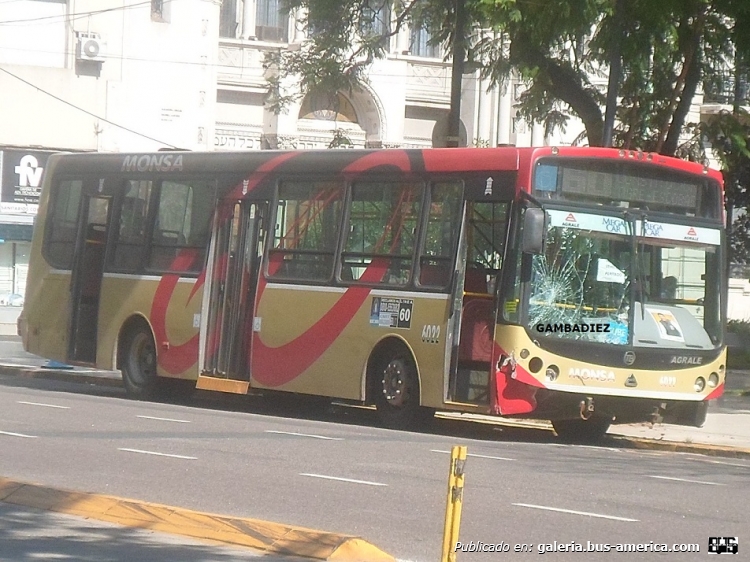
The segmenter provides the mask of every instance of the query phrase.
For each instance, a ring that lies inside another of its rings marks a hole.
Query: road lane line
[[[714,464],[717,464],[727,466],[739,467],[746,468],[750,468],[750,464],[733,463],[729,462],[712,460],[697,458],[688,457],[688,460],[697,461]]]
[[[139,418],[151,420],[162,421],[166,421],[178,423],[192,423],[188,420],[175,419],[169,418],[157,417],[142,415],[138,415],[135,417]]]
[[[38,406],[53,408],[60,409],[70,409],[70,407],[43,403],[30,402],[24,401],[17,401],[18,404]]]
[[[485,455],[479,454],[475,454],[469,453],[471,454],[467,454],[467,457],[472,457],[488,459],[499,460],[512,461],[516,461],[517,459],[495,456]],[[452,454],[450,451],[440,450],[429,450],[435,453]]]
[[[652,475],[648,475],[648,477],[652,478],[672,481],[676,481],[690,483],[719,486],[725,486],[725,484],[706,481],[693,480],[689,479],[685,479],[674,477],[660,476]]]
[[[627,518],[594,513],[552,507],[521,503],[512,503],[512,505],[556,512],[580,515],[598,518],[628,522],[638,522],[638,519]]]
[[[307,434],[303,433],[282,431],[274,430],[265,430],[266,433],[287,435],[303,437],[307,437],[324,440],[344,440],[343,438],[335,437],[331,437],[313,434]]]
[[[179,455],[173,454],[169,454],[157,452],[136,449],[126,448],[117,448],[121,451],[137,453],[158,456],[175,458],[189,460],[197,460],[197,457]]]
[[[38,436],[28,435],[17,433],[2,431],[0,431],[0,434],[10,436],[25,438],[38,438]]]
[[[374,486],[388,486],[387,484],[383,483],[352,479],[309,473],[300,473],[301,476],[304,476],[318,478],[344,482],[362,484]]]

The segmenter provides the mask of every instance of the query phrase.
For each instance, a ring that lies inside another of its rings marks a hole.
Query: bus
[[[596,439],[613,423],[656,421],[701,426],[709,401],[722,395],[725,380],[726,246],[721,175],[705,166],[655,154],[615,149],[573,147],[444,149],[58,154],[49,158],[32,243],[25,305],[18,324],[26,351],[68,364],[120,370],[127,393],[143,399],[194,388],[234,393],[281,391],[374,406],[385,426],[406,428],[429,418],[436,410],[550,421],[561,437]]]

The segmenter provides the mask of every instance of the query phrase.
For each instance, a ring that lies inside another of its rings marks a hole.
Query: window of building
[[[386,35],[390,29],[390,2],[387,0],[364,0],[360,22],[360,30],[363,34],[370,35]]]
[[[283,0],[257,0],[256,5],[256,25],[255,32],[258,39],[266,41],[288,42],[289,13]]]
[[[147,231],[147,225],[152,187],[152,181],[144,181],[128,180],[126,184],[125,193],[119,208],[119,226],[115,235],[114,248],[110,258],[110,269],[118,271],[135,272],[141,270]]]
[[[436,45],[430,43],[432,36],[430,32],[426,27],[422,26],[423,27],[413,28],[410,31],[410,43],[409,50],[412,55],[416,56],[432,58],[441,58],[443,54],[440,44]]]
[[[276,279],[327,281],[333,277],[334,254],[336,250],[344,199],[344,189],[340,183],[320,181],[322,182],[285,182],[279,188],[278,200],[275,207],[273,242],[267,265],[267,276]]]
[[[160,185],[158,200],[158,208],[152,234],[148,268],[152,270],[185,273],[196,273],[203,269],[213,212],[214,182],[198,180],[196,181],[165,181]]]
[[[79,209],[83,185],[82,180],[63,180],[57,185],[57,189],[53,193],[48,219],[47,236],[45,247],[45,257],[52,266],[62,269],[71,269],[76,240]]]
[[[152,21],[166,23],[170,22],[172,0],[151,0],[151,17]]]
[[[229,38],[236,38],[239,24],[238,11],[238,0],[222,0],[220,8],[219,29],[219,33],[220,37]]]
[[[340,279],[399,286],[410,283],[418,220],[422,196],[422,184],[414,182],[360,182],[353,185],[347,228],[347,237],[342,255]]]

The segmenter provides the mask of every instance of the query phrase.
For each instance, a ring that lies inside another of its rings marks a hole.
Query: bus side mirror
[[[521,242],[521,252],[529,254],[542,254],[544,250],[547,222],[547,217],[545,211],[540,208],[527,208],[524,215]]]

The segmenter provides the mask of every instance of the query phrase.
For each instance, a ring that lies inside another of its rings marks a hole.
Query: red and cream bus
[[[33,239],[25,307],[18,326],[27,351],[58,361],[121,370],[127,391],[138,398],[175,391],[177,385],[237,393],[268,389],[375,405],[386,425],[405,427],[439,410],[551,420],[559,435],[596,437],[614,423],[663,419],[678,424],[701,425],[708,401],[722,394],[725,377],[725,244],[721,176],[703,166],[657,155],[613,149],[504,147],[494,149],[360,150],[54,155],[49,160]]]

